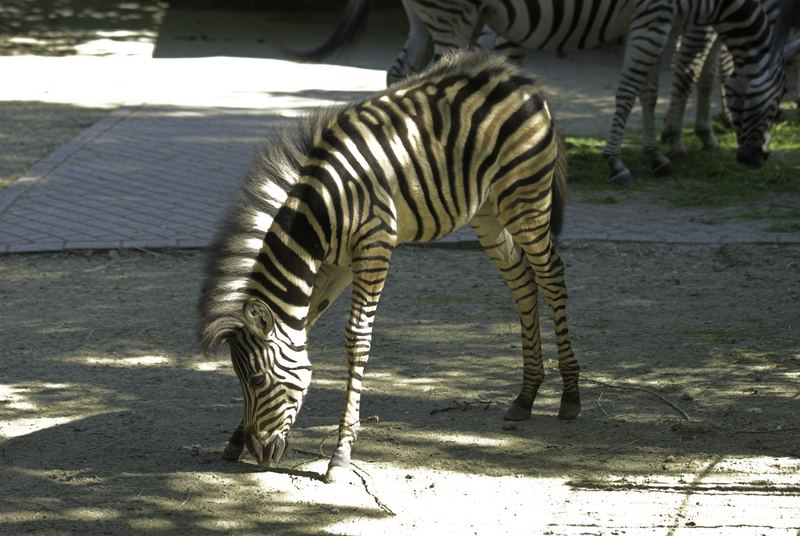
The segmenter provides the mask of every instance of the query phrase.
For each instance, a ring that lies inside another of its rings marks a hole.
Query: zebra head
[[[311,367],[305,347],[305,332],[298,332],[278,320],[269,307],[260,299],[252,298],[245,301],[242,313],[243,325],[228,338],[232,361],[244,395],[244,411],[243,426],[247,448],[261,466],[270,467],[277,465],[287,446],[287,435],[296,418],[311,380]]]
[[[800,50],[800,40],[796,40],[771,53],[772,59],[765,70],[758,76],[749,77],[737,74],[729,78],[726,84],[726,94],[736,133],[738,146],[736,158],[739,163],[756,168],[760,167],[768,158],[772,127],[779,117],[781,100],[786,92],[786,66]]]

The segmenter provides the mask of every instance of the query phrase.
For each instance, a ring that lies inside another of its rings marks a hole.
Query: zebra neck
[[[737,2],[720,2],[715,29],[733,57],[737,72],[746,75],[758,73],[769,63],[772,44],[773,33],[768,20],[767,14],[762,5],[756,0],[741,0]],[[754,38],[743,41],[741,34],[745,30]]]
[[[318,227],[311,223],[315,219],[304,213],[304,204],[289,200],[279,211],[266,234],[251,276],[251,293],[266,302],[283,323],[298,331],[303,330],[308,316],[312,291],[319,270],[327,251],[327,242]]]

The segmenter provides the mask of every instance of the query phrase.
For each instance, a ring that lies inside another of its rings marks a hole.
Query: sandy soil
[[[530,421],[506,430],[500,416],[515,393],[521,376],[517,323],[510,297],[493,267],[480,251],[405,247],[398,251],[377,322],[373,355],[368,368],[362,416],[371,416],[354,449],[355,468],[350,482],[327,485],[319,480],[326,463],[317,453],[331,453],[346,377],[342,347],[347,298],[340,298],[312,332],[313,383],[281,469],[264,472],[250,461],[223,462],[219,455],[240,417],[242,399],[227,355],[200,356],[193,333],[202,253],[191,251],[137,251],[5,256],[0,259],[0,460],[0,526],[3,534],[210,534],[234,528],[237,534],[402,534],[431,529],[450,534],[640,534],[673,534],[690,529],[709,534],[794,534],[800,527],[800,418],[800,346],[798,342],[800,248],[763,246],[719,247],[567,242],[561,246],[569,271],[571,325],[576,352],[585,370],[583,414],[573,423],[557,420],[558,374],[549,374]],[[543,322],[548,369],[555,367],[551,322]]]
[[[575,350],[584,368],[582,416],[572,422],[557,421],[559,375],[550,373],[529,421],[505,428],[500,416],[516,393],[521,376],[519,335],[512,300],[493,267],[480,251],[405,247],[398,251],[377,321],[373,353],[367,373],[362,416],[368,417],[355,448],[351,481],[328,486],[321,481],[341,409],[346,371],[342,347],[346,297],[337,302],[312,332],[313,383],[280,470],[262,471],[249,459],[234,463],[219,459],[227,439],[241,417],[241,395],[227,355],[199,355],[194,331],[202,255],[199,251],[124,251],[0,256],[0,535],[215,534],[605,534],[800,534],[800,246],[693,246],[565,242],[560,249],[568,265],[571,325]],[[0,187],[106,110],[20,101],[0,105]],[[31,42],[0,41],[2,53],[68,53],[87,36],[53,29],[51,19]],[[134,40],[153,31],[160,19],[149,11],[130,22]],[[554,368],[553,328],[545,313],[543,327],[548,370]],[[62,0],[42,0],[31,24],[38,25]],[[6,25],[30,3],[14,0],[3,4]]]

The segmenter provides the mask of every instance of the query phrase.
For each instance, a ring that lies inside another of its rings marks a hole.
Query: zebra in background
[[[734,58],[711,27],[693,27],[682,35],[672,62],[672,84],[670,101],[661,138],[662,143],[670,144],[668,154],[673,157],[686,155],[687,149],[683,142],[681,129],[687,100],[692,88],[696,83],[698,96],[694,130],[705,150],[719,149],[719,143],[713,133],[711,113],[711,97],[715,84],[715,75],[719,73],[723,125],[733,127],[733,116],[727,104],[725,85],[735,72]],[[787,63],[796,53],[797,41],[789,42],[789,34],[800,29],[800,2],[796,0],[761,0],[773,31],[773,48],[782,47],[780,56]]]
[[[423,67],[428,60],[424,55],[430,38],[434,59],[450,48],[470,48],[484,22],[499,36],[497,49],[522,58],[526,49],[553,51],[571,51],[589,48],[624,36],[627,42],[621,77],[615,96],[615,111],[604,151],[609,167],[609,181],[625,185],[632,181],[632,175],[622,160],[620,150],[627,119],[638,96],[643,110],[643,145],[653,171],[657,175],[671,172],[671,163],[660,151],[655,132],[655,107],[657,99],[658,65],[671,33],[678,34],[688,28],[711,25],[731,52],[738,71],[729,84],[734,120],[739,146],[736,160],[752,166],[761,165],[768,151],[769,137],[781,96],[785,76],[782,59],[773,46],[773,34],[759,0],[441,0],[403,0],[404,6],[412,14],[411,29],[418,32],[410,37],[389,73],[389,78],[400,77]],[[354,28],[360,27],[364,20],[352,18],[344,22]],[[334,48],[335,42],[330,40],[323,47]],[[350,0],[350,2],[367,4],[368,0]]]
[[[258,168],[250,177],[241,200],[233,207],[211,253],[201,303],[201,344],[208,351],[226,342],[244,395],[244,418],[227,447],[225,457],[238,458],[245,444],[260,464],[271,467],[279,461],[312,376],[307,352],[307,332],[321,313],[351,280],[353,285],[351,311],[346,330],[346,348],[349,370],[345,407],[339,425],[339,440],[324,479],[331,481],[350,465],[351,446],[358,431],[360,396],[370,345],[373,320],[386,279],[393,249],[404,241],[429,242],[469,223],[512,292],[518,311],[523,341],[523,377],[521,390],[504,417],[509,420],[527,419],[544,376],[538,314],[538,286],[553,312],[563,389],[558,417],[571,420],[580,413],[579,366],[571,348],[566,317],[565,268],[551,241],[562,222],[565,181],[565,151],[537,82],[499,55],[454,52],[446,54],[434,67],[359,103],[324,110],[306,120],[300,128],[270,142]]]

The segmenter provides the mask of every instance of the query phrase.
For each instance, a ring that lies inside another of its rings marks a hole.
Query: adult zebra
[[[370,347],[372,325],[394,246],[407,241],[424,242],[440,238],[469,221],[485,250],[499,268],[516,301],[523,339],[523,378],[521,390],[504,417],[510,420],[527,419],[544,375],[538,319],[538,285],[553,312],[563,389],[559,417],[572,420],[580,412],[579,367],[571,348],[567,327],[564,265],[555,251],[550,235],[561,227],[565,174],[564,149],[536,81],[498,55],[455,53],[445,55],[436,66],[359,103],[324,110],[308,119],[298,129],[273,140],[247,184],[242,200],[234,205],[212,251],[201,301],[201,341],[207,351],[227,341],[245,399],[244,418],[227,447],[225,457],[238,458],[245,444],[262,466],[277,464],[311,378],[311,364],[307,356],[306,334],[316,319],[349,282],[353,282],[351,312],[345,336],[349,373],[345,407],[339,426],[339,441],[325,477],[329,481],[349,465],[351,446],[358,428],[361,385]]]
[[[720,146],[713,133],[710,104],[715,75],[718,71],[722,83],[721,98],[724,119],[731,127],[734,123],[732,112],[727,105],[725,86],[735,73],[734,59],[730,52],[726,49],[712,27],[705,26],[689,28],[682,36],[673,58],[671,97],[661,138],[663,143],[669,144],[669,156],[681,156],[688,152],[683,142],[681,129],[687,100],[693,86],[697,83],[698,95],[695,124],[695,132],[705,149],[715,149]],[[797,41],[787,44],[790,32],[800,30],[800,2],[796,0],[761,0],[766,12],[768,22],[773,29],[773,49],[781,48],[781,56],[786,62],[796,54]],[[781,96],[786,89],[782,87]]]
[[[569,51],[590,48],[617,38],[626,37],[626,48],[621,77],[615,96],[615,111],[604,152],[609,166],[609,178],[613,183],[628,184],[632,178],[619,153],[628,117],[637,98],[641,100],[643,115],[643,146],[656,175],[670,171],[670,161],[660,153],[655,133],[655,108],[657,97],[658,64],[671,32],[677,34],[690,27],[712,26],[730,50],[737,68],[737,76],[733,77],[728,90],[737,110],[734,126],[739,140],[738,161],[753,166],[761,165],[768,151],[769,137],[780,98],[785,76],[780,50],[773,46],[776,41],[759,0],[403,0],[404,6],[412,14],[410,37],[390,71],[390,77],[400,76],[421,68],[429,61],[425,54],[430,40],[434,59],[450,48],[468,48],[484,23],[499,35],[498,49],[521,57],[526,49]],[[354,15],[366,12],[352,9],[353,16],[344,22],[352,28],[360,27],[364,20]],[[314,52],[318,53],[336,46],[336,40],[331,40]],[[351,4],[366,4],[369,0],[350,0]]]

